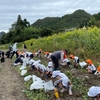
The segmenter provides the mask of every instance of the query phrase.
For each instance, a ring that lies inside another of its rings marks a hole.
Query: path
[[[29,100],[22,91],[24,88],[23,83],[23,79],[22,78],[14,68],[13,63],[14,62],[10,59],[6,58],[4,63],[1,63],[0,61],[0,100]]]

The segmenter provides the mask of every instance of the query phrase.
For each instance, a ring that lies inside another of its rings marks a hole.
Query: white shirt
[[[60,76],[60,78],[67,78],[65,77],[69,78],[63,73],[58,73],[57,77],[58,76]]]
[[[95,71],[96,69],[96,68],[93,64],[87,67],[92,71]]]
[[[79,59],[76,55],[74,58],[74,62],[78,63],[77,62],[78,58]]]
[[[38,64],[38,68],[42,70],[44,72],[46,69],[46,67],[42,64]]]
[[[54,78],[59,74],[57,73],[62,73],[58,70],[54,71],[52,73],[52,78]]]
[[[53,71],[53,67],[48,67],[47,65],[46,71],[51,72]]]
[[[29,57],[32,53],[30,52],[26,52],[27,55],[28,53]]]
[[[17,43],[15,43],[12,48],[14,49],[12,50],[16,52],[17,50]]]
[[[61,82],[63,85],[63,86],[68,87],[68,82],[71,81],[67,78],[69,77],[63,77],[65,78],[60,78],[60,79],[54,82],[54,86],[55,86],[59,83]]]
[[[65,62],[71,62],[67,59],[69,58],[66,58],[62,61]]]
[[[32,59],[30,59],[29,62],[30,65],[34,63],[35,61]]]

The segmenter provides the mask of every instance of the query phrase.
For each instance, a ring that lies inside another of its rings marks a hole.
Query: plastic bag
[[[40,82],[38,83],[43,83],[45,81],[35,75],[32,75],[32,79],[33,83],[36,81]]]
[[[27,70],[22,70],[21,72],[21,76],[24,76],[27,72]]]
[[[55,89],[54,88],[52,80],[51,80],[47,82],[46,81],[44,85],[45,91],[51,90]]]
[[[25,77],[24,80],[25,81],[29,81],[32,77],[32,75],[29,75]]]
[[[18,69],[23,70],[27,67],[23,65]]]
[[[85,62],[79,62],[79,64],[81,67],[82,68],[83,68],[88,64]]]
[[[35,81],[35,82],[31,84],[30,89],[30,90],[37,89],[41,89],[42,88],[43,90],[44,86],[44,83],[39,82],[41,83],[38,82],[40,81]]]

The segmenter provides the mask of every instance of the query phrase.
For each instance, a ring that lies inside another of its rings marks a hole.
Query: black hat
[[[68,50],[64,50],[66,51],[67,54],[68,52]]]

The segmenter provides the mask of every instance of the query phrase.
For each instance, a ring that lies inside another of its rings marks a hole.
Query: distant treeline
[[[90,26],[88,27],[93,27],[95,26],[100,27],[100,13],[92,15],[88,13],[83,10],[76,10],[74,13],[65,15],[61,17],[47,17],[43,19],[39,19],[34,23],[30,25],[30,23],[26,20],[28,19],[23,19],[22,20],[21,15],[18,15],[17,21],[12,24],[10,29],[8,30],[10,31],[6,33],[8,34],[3,34],[3,35],[0,39],[0,44],[3,44],[17,42],[22,42],[26,40],[28,40],[32,38],[36,39],[40,37],[44,37],[49,36],[54,34],[58,34],[60,32],[65,32],[67,29],[67,31],[75,28],[81,28],[85,26],[85,27]]]

